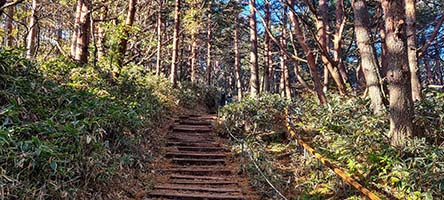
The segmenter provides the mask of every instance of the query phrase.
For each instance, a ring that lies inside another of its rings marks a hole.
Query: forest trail
[[[223,139],[217,136],[214,131],[214,125],[216,117],[213,115],[189,115],[183,116],[176,120],[170,131],[166,136],[166,144],[164,148],[164,157],[161,158],[155,167],[155,184],[153,189],[144,199],[257,199],[252,195],[252,190],[248,184],[248,179],[238,175],[239,165],[232,156],[230,151]]]

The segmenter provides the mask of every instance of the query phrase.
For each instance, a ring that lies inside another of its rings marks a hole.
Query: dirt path
[[[165,155],[157,164],[155,171],[156,175],[155,180],[156,182],[152,191],[146,195],[144,199],[258,199],[252,193],[247,178],[240,177],[237,173],[239,169],[238,163],[235,162],[228,148],[224,145],[224,141],[217,136],[213,131],[213,126],[215,122],[215,116],[209,115],[189,115],[178,118],[172,127],[172,131],[167,136],[166,146],[164,147]]]

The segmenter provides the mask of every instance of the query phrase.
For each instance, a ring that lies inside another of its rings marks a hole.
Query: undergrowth
[[[81,66],[64,59],[56,59],[39,64],[22,58],[23,52],[14,50],[0,50],[0,189],[6,199],[46,199],[75,198],[80,194],[85,197],[91,193],[101,191],[99,187],[112,177],[118,168],[127,167],[136,167],[143,168],[152,158],[149,153],[141,151],[140,145],[150,140],[150,134],[176,104],[177,98],[174,91],[166,79],[145,72],[143,67],[129,65],[122,69],[118,80],[110,81],[104,72],[90,66]]]
[[[183,107],[187,109],[195,109],[201,107],[203,107],[207,112],[214,113],[216,112],[220,102],[219,90],[215,87],[205,85],[195,84],[188,82],[182,82],[179,87],[177,91],[178,103]]]
[[[368,188],[389,198],[410,199],[439,199],[444,198],[444,179],[442,175],[444,171],[444,122],[444,93],[427,91],[424,99],[416,104],[414,120],[417,132],[415,137],[409,140],[406,146],[402,150],[390,146],[388,131],[389,132],[387,113],[376,117],[369,108],[370,100],[357,97],[346,98],[335,95],[329,96],[329,103],[324,106],[320,106],[314,97],[308,96],[303,99],[295,98],[290,107],[292,123],[302,138],[324,156],[351,175]],[[254,158],[273,183],[290,197],[306,199],[353,199],[362,198],[361,194],[343,182],[332,172],[307,153],[286,134],[287,140],[281,138],[279,133],[282,129],[284,108],[287,104],[277,96],[266,95],[257,99],[247,99],[225,106],[220,112],[226,127],[226,133],[231,133],[236,139],[237,149],[239,153],[242,143],[252,149]],[[259,188],[271,188],[250,164],[251,172]],[[276,194],[270,189],[261,189],[264,195]]]
[[[255,187],[261,196],[273,199],[281,199],[277,192],[271,188],[270,183],[279,191],[283,191],[289,187],[289,182],[287,181],[291,174],[280,168],[276,164],[274,156],[286,154],[285,145],[278,145],[286,142],[286,135],[283,130],[283,126],[285,121],[285,109],[290,103],[279,97],[279,95],[265,94],[257,98],[248,97],[239,102],[228,104],[219,110],[219,117],[224,123],[222,133],[231,138],[234,144],[234,151],[243,157],[242,167],[243,171],[251,175],[250,181]]]
[[[389,145],[388,120],[386,115],[374,116],[368,106],[369,100],[358,98],[345,99],[337,96],[330,97],[330,102],[325,106],[319,107],[314,99],[307,99],[293,103],[294,116],[297,120],[296,125],[301,128],[300,133],[309,140],[317,150],[341,167],[345,169],[368,187],[380,191],[387,196],[392,196],[402,199],[427,199],[436,198],[440,199],[444,197],[444,179],[440,176],[444,171],[444,146],[442,138],[444,134],[443,118],[444,112],[443,95],[439,93],[429,95],[416,105],[416,113],[413,119],[418,130],[425,130],[417,132],[417,136],[409,140],[406,146],[402,149],[397,149]]]

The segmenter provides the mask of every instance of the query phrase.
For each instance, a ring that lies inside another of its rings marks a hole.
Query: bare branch
[[[441,16],[441,17],[438,21],[431,36],[430,37],[426,42],[423,47],[420,48],[419,51],[418,57],[423,57],[424,53],[425,52],[426,52],[428,48],[429,48],[433,41],[436,37],[437,36],[442,24],[443,24],[444,20],[444,16]]]

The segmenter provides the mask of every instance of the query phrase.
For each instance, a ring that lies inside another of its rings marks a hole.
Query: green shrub
[[[99,185],[113,175],[115,166],[126,165],[142,166],[147,164],[143,158],[145,152],[141,152],[139,146],[143,139],[150,139],[149,133],[175,105],[174,92],[166,79],[151,75],[138,66],[128,66],[122,69],[120,78],[111,83],[103,73],[90,66],[79,67],[66,59],[55,59],[41,64],[33,63],[22,57],[22,51],[0,51],[0,130],[0,185],[7,199],[37,198],[43,196],[47,198],[74,198],[80,193],[88,195],[88,189]]]
[[[311,143],[313,147],[323,155],[328,157],[338,165],[352,173],[364,183],[375,186],[381,190],[388,191],[399,198],[404,199],[424,199],[429,197],[442,198],[444,194],[443,186],[444,180],[436,174],[444,170],[442,155],[444,151],[444,147],[435,141],[442,139],[442,119],[443,113],[441,95],[434,95],[417,104],[415,118],[415,124],[420,127],[427,127],[426,136],[420,135],[411,139],[403,149],[396,149],[390,146],[388,131],[388,120],[386,116],[374,116],[369,108],[369,100],[356,97],[346,99],[338,96],[330,96],[328,105],[319,106],[313,97],[293,103],[293,118],[298,120],[294,123],[302,128],[300,134]],[[432,137],[434,142],[428,142]]]
[[[177,93],[178,91],[178,104],[186,108],[190,109],[194,109],[199,106],[201,106],[206,109],[210,112],[216,112],[218,105],[220,101],[220,93],[217,88],[210,86],[198,84],[194,84],[190,82],[182,82],[179,87]]]
[[[285,119],[285,110],[289,104],[289,103],[278,95],[274,94],[264,94],[256,98],[247,97],[238,102],[232,103],[225,106],[220,110],[220,115],[230,132],[238,134],[237,136],[244,136],[272,131],[278,125],[284,125]]]

